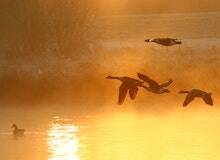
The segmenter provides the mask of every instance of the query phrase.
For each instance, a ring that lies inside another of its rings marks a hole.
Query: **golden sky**
[[[100,5],[100,10],[108,14],[114,13],[112,14],[129,13],[129,14],[136,13],[143,13],[172,12],[193,12],[212,11],[220,11],[220,1],[218,0],[184,0],[180,1],[174,0],[137,0],[139,1],[133,0],[110,0],[112,1],[97,0]]]

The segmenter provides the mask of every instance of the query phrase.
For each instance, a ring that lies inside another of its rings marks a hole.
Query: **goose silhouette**
[[[14,136],[23,136],[25,131],[24,129],[18,129],[18,128],[16,124],[13,124],[11,128],[14,128],[13,133]]]
[[[144,41],[148,43],[152,42],[165,46],[172,46],[177,44],[181,45],[179,44],[183,44],[182,43],[180,40],[172,38],[155,38],[151,39],[147,39]]]
[[[157,94],[169,93],[170,91],[165,87],[168,87],[173,81],[174,80],[170,80],[164,83],[160,84],[159,84],[155,81],[151,79],[147,76],[140,73],[137,73],[138,77],[142,80],[148,83],[149,86],[144,88],[151,92]]]
[[[128,77],[118,77],[108,76],[105,78],[109,79],[113,79],[120,80],[122,83],[119,89],[119,93],[118,104],[123,104],[124,100],[125,100],[128,90],[129,92],[130,97],[133,101],[135,99],[138,91],[138,87],[142,87],[145,88],[147,87],[143,85],[144,82],[139,81],[139,80]]]
[[[183,104],[184,108],[185,107],[197,97],[198,98],[202,98],[205,103],[212,106],[213,104],[213,100],[211,96],[213,94],[197,89],[193,89],[189,91],[181,91],[178,93],[183,94],[187,94],[187,95]]]

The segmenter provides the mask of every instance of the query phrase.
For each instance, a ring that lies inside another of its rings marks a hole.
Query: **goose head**
[[[10,127],[13,128],[17,129],[18,128],[16,124],[14,124]]]
[[[113,77],[111,76],[107,76],[106,79],[113,79]]]
[[[106,79],[115,79],[122,80],[124,78],[119,77],[107,76]]]

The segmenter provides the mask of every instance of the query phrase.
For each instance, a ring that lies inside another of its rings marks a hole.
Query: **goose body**
[[[138,80],[128,77],[117,77],[109,76],[105,78],[109,79],[113,79],[120,80],[122,83],[120,87],[119,88],[119,93],[118,102],[119,104],[123,104],[124,101],[126,97],[127,93],[128,91],[130,96],[130,97],[133,101],[135,99],[138,91],[138,87],[143,87],[143,88],[147,87],[142,84],[145,83]]]
[[[178,93],[183,94],[187,94],[187,95],[183,104],[184,108],[185,107],[191,102],[195,99],[193,98],[202,98],[205,103],[212,106],[213,104],[213,100],[211,96],[211,93],[208,93],[204,91],[197,89],[193,89],[189,91],[181,91]]]
[[[151,79],[147,76],[140,73],[139,73],[137,74],[139,78],[147,83],[148,83],[149,86],[144,88],[148,89],[147,90],[153,93],[158,94],[169,93],[170,91],[165,87],[167,87],[174,81],[170,80],[164,83],[160,84],[159,84],[155,81]]]
[[[155,38],[151,39],[147,39],[144,41],[148,43],[152,42],[165,46],[172,46],[178,44],[182,44],[182,42],[180,40],[171,38]]]
[[[23,136],[25,131],[24,129],[19,129],[15,123],[14,125],[13,123],[12,128],[14,128],[13,133],[14,136]]]

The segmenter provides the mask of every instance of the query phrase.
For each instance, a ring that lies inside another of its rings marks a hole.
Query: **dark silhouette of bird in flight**
[[[11,128],[14,128],[13,133],[14,136],[23,136],[25,131],[24,129],[19,129],[16,124],[13,124]]]
[[[178,93],[183,94],[187,94],[186,98],[183,104],[184,108],[185,107],[191,102],[195,99],[193,98],[199,97],[197,98],[202,98],[205,103],[212,106],[213,104],[213,100],[211,96],[213,94],[197,89],[193,89],[189,91],[181,91]]]
[[[109,76],[105,78],[109,79],[113,79],[120,80],[122,83],[119,89],[119,95],[118,102],[119,104],[123,104],[124,101],[126,97],[128,90],[129,92],[130,97],[133,101],[135,99],[138,91],[138,87],[142,87],[145,88],[147,87],[142,84],[145,82],[139,81],[139,80],[128,77],[117,77]]]
[[[177,44],[181,45],[179,44],[183,44],[182,43],[180,40],[172,38],[155,38],[151,39],[147,39],[144,41],[148,43],[152,42],[165,46],[172,46]]]
[[[170,91],[165,87],[168,87],[173,81],[174,80],[170,80],[164,83],[160,84],[159,84],[155,81],[151,79],[147,76],[140,73],[137,74],[140,79],[148,83],[149,86],[144,88],[148,89],[147,90],[156,94],[169,93]]]

